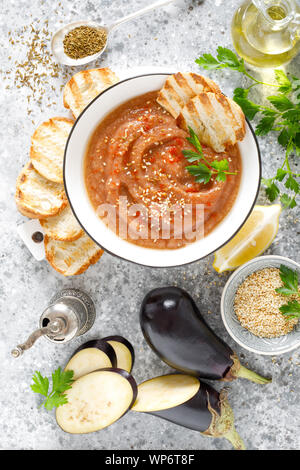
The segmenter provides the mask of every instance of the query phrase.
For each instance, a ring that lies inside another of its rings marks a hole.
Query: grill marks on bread
[[[56,216],[67,206],[67,199],[65,193],[63,184],[53,182],[46,179],[37,172],[30,161],[24,167],[19,175],[17,181],[15,198],[18,210],[25,216],[32,218],[46,218]]]
[[[37,128],[32,137],[31,142],[30,156],[32,164],[37,171],[48,180],[58,183],[63,183],[63,161],[65,148],[68,137],[74,123],[74,121],[70,119],[62,117],[54,117],[43,123]]]
[[[30,155],[31,160],[24,166],[17,180],[15,199],[18,209],[22,215],[32,218],[38,218],[45,232],[44,242],[46,258],[56,271],[66,276],[82,274],[91,264],[95,264],[103,254],[103,250],[86,235],[78,223],[68,203],[63,184],[63,161],[65,146],[74,121],[64,117],[55,117],[41,124],[33,134]],[[64,88],[64,106],[70,109],[75,118],[79,115],[86,106],[102,91],[118,81],[117,76],[108,68],[83,71],[75,74]]]
[[[242,139],[245,134],[245,118],[240,108],[235,102],[224,95],[211,93],[201,93],[187,103],[182,110],[178,118],[178,124],[187,130],[189,126],[194,130],[203,143],[211,147],[217,152],[221,152],[225,151],[227,147],[235,145],[237,141]]]
[[[166,109],[173,117],[177,118],[178,125],[187,131],[189,126],[195,131],[201,142],[209,146],[217,152],[224,152],[227,148],[236,144],[238,140],[242,140],[245,135],[245,117],[240,107],[232,100],[224,95],[216,84],[211,80],[207,78],[196,74],[188,73],[178,73],[168,78],[163,88],[158,95],[158,103]]]
[[[63,241],[54,240],[46,235],[45,238],[45,254],[48,261],[54,269],[65,276],[70,276],[82,274],[90,265],[94,264],[99,260],[103,253],[103,250],[84,233],[81,237],[72,243]]]
[[[64,106],[70,110],[76,119],[79,115],[94,98],[107,88],[119,81],[118,77],[108,68],[101,68],[99,69],[93,69],[81,71],[75,74],[69,81],[64,88],[63,99]]]
[[[221,93],[221,91],[217,85],[210,79],[194,73],[178,73],[171,76],[167,79],[163,88],[158,94],[157,102],[163,107],[176,119],[186,103],[200,93],[205,92]]]
[[[72,211],[70,205],[68,204],[61,213],[57,216],[46,219],[41,219],[40,223],[43,228],[46,235],[55,240],[72,242],[80,238],[83,233],[83,231],[81,227],[74,216]]]

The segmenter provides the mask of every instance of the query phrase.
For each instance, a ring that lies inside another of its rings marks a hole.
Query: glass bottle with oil
[[[300,0],[246,0],[238,9],[233,17],[232,26],[232,34],[233,44],[238,54],[245,59],[248,63],[261,67],[276,67],[288,62],[296,56],[300,50]]]

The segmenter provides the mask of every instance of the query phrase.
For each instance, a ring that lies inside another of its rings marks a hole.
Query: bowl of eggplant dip
[[[259,189],[261,169],[260,154],[256,138],[240,107],[232,100],[224,95],[216,83],[195,73],[179,73],[172,75],[165,73],[155,73],[137,76],[118,82],[96,97],[84,110],[76,120],[66,145],[64,163],[64,181],[67,196],[75,216],[88,235],[105,250],[124,259],[140,264],[155,267],[165,267],[182,265],[193,262],[210,254],[229,241],[245,222],[252,210]],[[169,214],[170,235],[163,233],[164,216]],[[107,214],[107,206],[114,208],[112,224]],[[178,216],[183,213],[184,223],[175,219],[178,210]],[[124,211],[121,202],[124,198],[126,202]],[[197,208],[204,211],[197,217]]]
[[[270,255],[256,258],[243,265],[231,275],[224,288],[221,301],[221,313],[223,322],[229,334],[239,345],[250,351],[264,355],[277,355],[289,352],[300,346],[300,293],[298,280],[300,273],[300,266],[295,261],[281,256]]]

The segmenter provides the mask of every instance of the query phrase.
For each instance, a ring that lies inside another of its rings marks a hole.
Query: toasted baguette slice
[[[194,73],[178,73],[171,76],[167,79],[163,88],[158,94],[157,102],[171,114],[175,119],[179,114],[186,103],[200,93],[205,92],[221,93],[221,91],[215,82],[208,78]]]
[[[52,239],[46,235],[44,240],[45,246],[45,254],[48,261],[54,269],[65,276],[69,276],[82,274],[90,265],[94,264],[99,260],[103,253],[103,250],[96,244],[84,233],[80,238],[73,242],[58,241]]]
[[[69,242],[77,240],[84,233],[81,227],[74,216],[69,204],[68,204],[66,208],[57,216],[46,219],[41,219],[40,222],[43,228],[46,235],[55,240],[64,241],[69,241]]]
[[[76,119],[86,106],[98,95],[105,89],[119,81],[118,77],[108,68],[102,68],[100,69],[93,69],[81,71],[75,74],[69,81],[64,88],[63,99],[64,106],[70,110]]]
[[[40,175],[34,168],[31,162],[28,162],[24,167],[18,177],[17,181],[15,199],[18,210],[24,215],[31,218],[37,218],[41,219],[56,216],[67,206],[67,200],[63,185],[58,183],[51,182]]]
[[[59,183],[63,183],[63,165],[64,151],[68,136],[75,121],[62,117],[56,117],[50,119],[39,126],[34,133],[31,140],[30,158],[35,169],[48,180]]]
[[[186,129],[190,127],[196,132],[201,142],[211,147],[217,152],[222,152],[227,148],[236,144],[238,140],[242,140],[245,134],[245,117],[240,107],[235,102],[224,95],[209,92],[207,93],[201,93],[187,103],[182,110],[177,120],[180,127]]]

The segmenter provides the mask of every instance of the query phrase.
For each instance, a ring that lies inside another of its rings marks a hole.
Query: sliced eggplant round
[[[108,342],[113,348],[116,354],[117,358],[117,367],[126,371],[129,372],[132,370],[135,358],[135,355],[133,347],[129,341],[123,337],[118,335],[109,336],[102,339],[102,341]]]
[[[145,297],[142,303],[140,314],[140,322],[142,331],[146,340],[155,353],[166,363],[173,368],[185,373],[213,380],[224,380],[229,381],[239,377],[246,378],[254,382],[262,384],[268,383],[271,379],[267,379],[242,366],[237,356],[227,344],[217,336],[206,323],[192,297],[181,288],[171,286],[152,290]]]
[[[57,408],[56,413],[56,419],[59,426],[66,432],[73,434],[82,434],[94,432],[108,427],[119,419],[131,408],[137,397],[137,386],[133,377],[125,371],[117,368],[110,368],[90,373],[77,379],[72,385],[71,389],[66,391],[67,403]]]
[[[188,401],[195,396],[199,389],[200,383],[196,377],[185,375],[172,374],[148,380],[138,386],[138,396],[132,410],[143,412],[153,412],[176,407]]]
[[[227,400],[226,392],[223,391],[219,393],[206,383],[201,382],[195,377],[190,377],[186,375],[175,374],[157,377],[144,382],[138,386],[138,397],[132,409],[138,412],[144,412],[164,419],[171,422],[199,432],[207,436],[216,437],[222,437],[228,439],[236,449],[245,449],[244,444],[234,427],[234,418],[232,410]]]
[[[117,357],[115,351],[112,346],[105,341],[101,340],[91,340],[79,347],[75,352],[67,364],[64,370],[73,370],[74,374],[73,378],[75,380],[89,373],[100,369],[113,367],[117,367]]]

